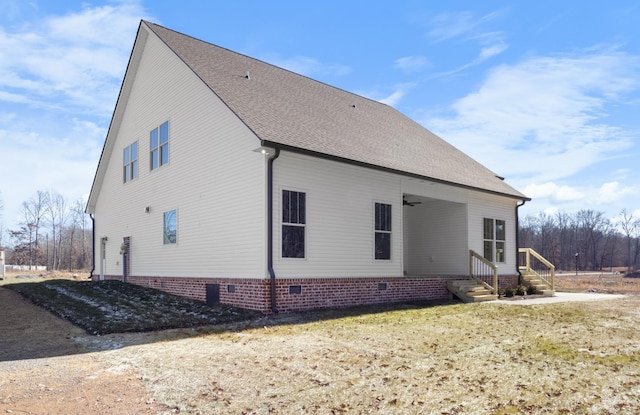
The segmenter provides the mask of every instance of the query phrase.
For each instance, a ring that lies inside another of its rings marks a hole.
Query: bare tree
[[[47,212],[46,208],[49,201],[49,197],[48,193],[42,191],[38,191],[35,195],[22,204],[22,214],[24,221],[22,224],[28,229],[29,239],[29,265],[33,265],[34,259],[36,263],[41,265],[42,261],[39,237],[42,224]]]
[[[622,229],[626,238],[627,258],[626,264],[627,266],[627,272],[631,272],[632,262],[631,257],[632,235],[637,234],[638,230],[640,226],[640,220],[637,219],[630,213],[625,209],[623,209],[620,214],[620,226]]]
[[[555,219],[555,223],[557,228],[558,240],[558,247],[559,253],[557,265],[559,269],[571,269],[573,263],[572,259],[577,251],[575,240],[576,233],[574,220],[567,212],[557,212]]]
[[[62,253],[62,231],[68,218],[68,210],[63,196],[57,193],[50,193],[47,208],[48,216],[52,234],[52,246],[53,248],[52,269],[57,271],[60,267],[60,264],[62,260],[61,251]]]
[[[67,240],[67,265],[70,272],[75,268],[81,268],[85,267],[84,260],[86,252],[84,234],[86,226],[86,215],[84,212],[84,206],[81,200],[77,200],[72,207],[70,211],[70,223],[66,230]],[[79,251],[81,252],[79,261],[76,255]],[[80,233],[80,238],[75,237]],[[79,239],[77,244],[75,239]],[[80,247],[76,246],[79,242]]]
[[[576,216],[579,228],[578,229],[579,241],[581,242],[582,250],[584,255],[583,264],[592,270],[601,270],[602,266],[599,260],[599,251],[602,247],[604,237],[609,231],[611,225],[609,220],[605,217],[603,212],[599,212],[591,210],[580,210]]]

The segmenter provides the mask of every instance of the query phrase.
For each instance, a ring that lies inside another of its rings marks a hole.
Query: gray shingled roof
[[[258,60],[179,33],[149,22],[142,22],[164,42],[262,141],[302,150],[408,174],[522,199],[529,199],[507,184],[494,173],[431,132],[391,107]]]

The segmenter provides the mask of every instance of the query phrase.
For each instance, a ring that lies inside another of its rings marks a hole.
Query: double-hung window
[[[506,224],[504,220],[488,218],[483,218],[483,257],[489,261],[497,263],[504,263],[506,260],[505,254]]]
[[[306,193],[297,191],[283,190],[282,193],[282,258],[305,258],[305,239],[306,217]]]
[[[154,170],[168,163],[169,161],[169,131],[168,120],[155,129],[150,132],[150,169]]]
[[[391,243],[392,221],[392,217],[391,213],[393,205],[381,203],[375,203],[375,216],[374,220],[375,236],[374,235],[375,243],[375,260],[391,260]]]
[[[124,148],[123,153],[123,182],[126,183],[132,180],[137,178],[138,174],[138,143],[137,141]]]

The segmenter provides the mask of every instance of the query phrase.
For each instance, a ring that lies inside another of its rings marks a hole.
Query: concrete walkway
[[[541,297],[531,298],[523,297],[522,299],[502,300],[497,300],[486,303],[494,303],[514,305],[527,305],[544,304],[581,301],[590,301],[607,300],[624,298],[626,295],[618,294],[588,293],[578,293],[556,292],[554,297]]]

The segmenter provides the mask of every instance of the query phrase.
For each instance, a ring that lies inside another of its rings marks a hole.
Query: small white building
[[[269,312],[448,297],[447,281],[469,277],[470,251],[478,252],[496,266],[503,286],[517,284],[517,207],[530,199],[505,183],[503,179],[392,107],[142,20],[102,152],[86,209],[94,219],[94,279],[119,279],[214,303],[219,302]]]

